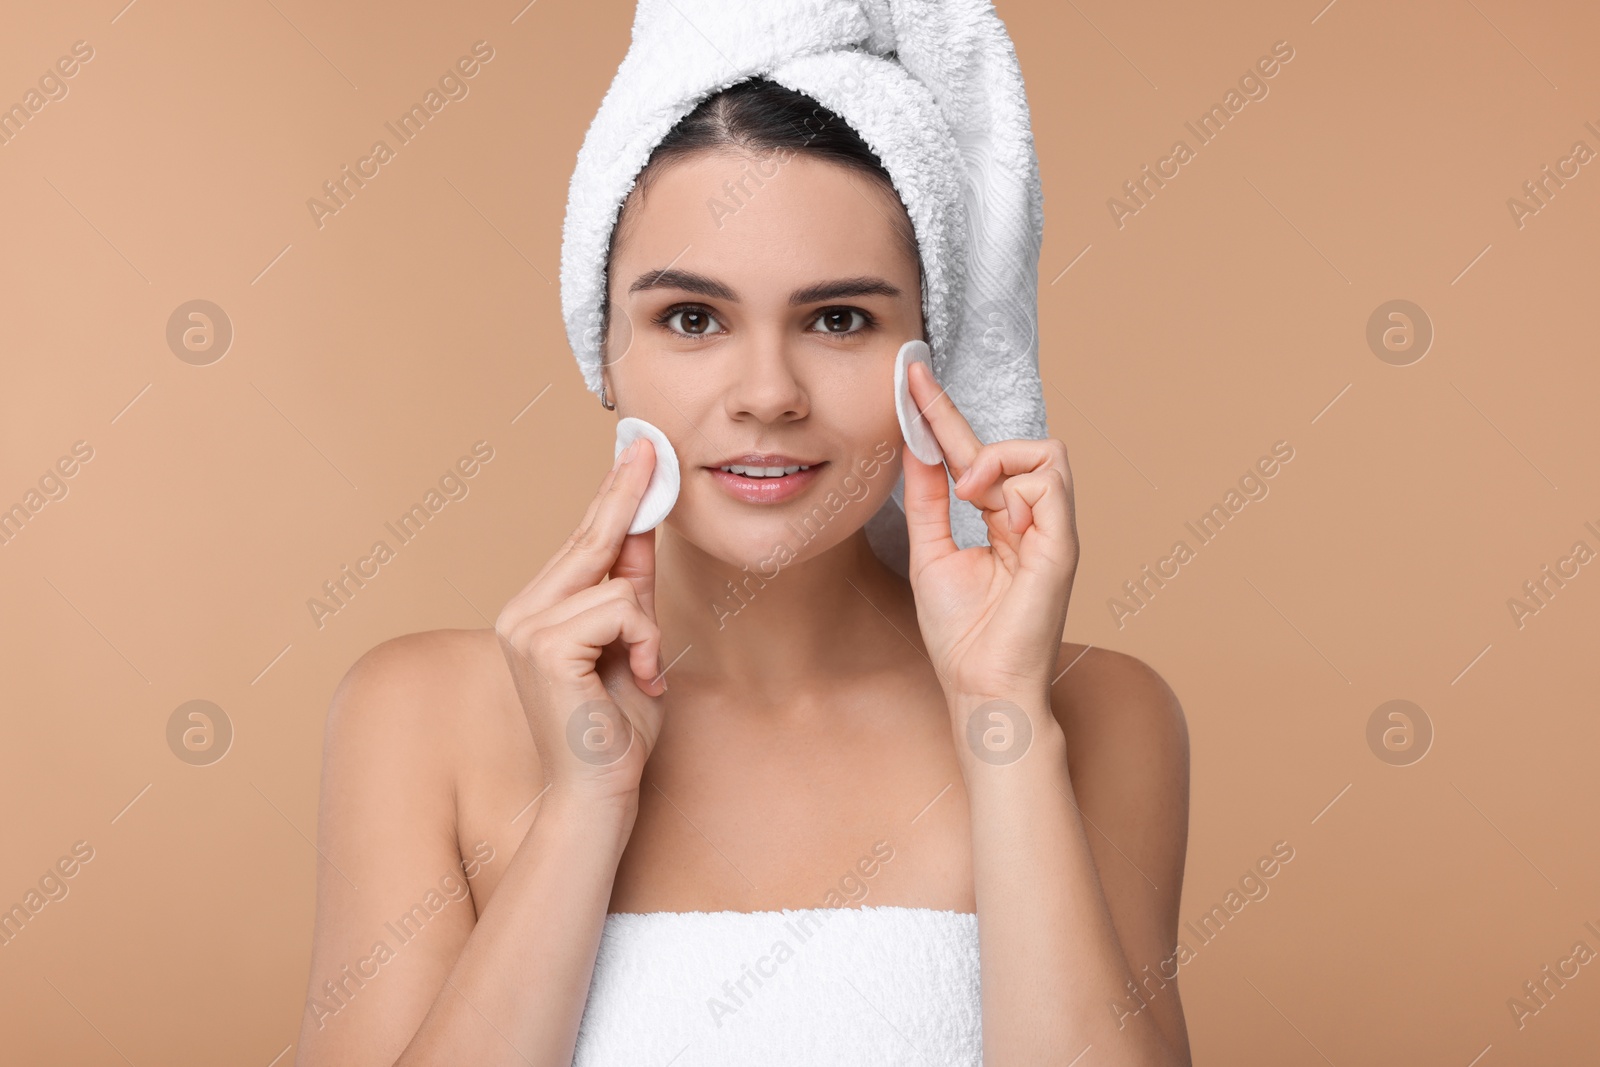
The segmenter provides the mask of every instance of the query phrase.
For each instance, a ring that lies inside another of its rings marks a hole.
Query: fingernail
[[[617,466],[624,465],[631,461],[638,448],[638,441],[636,440],[625,447],[618,459]]]

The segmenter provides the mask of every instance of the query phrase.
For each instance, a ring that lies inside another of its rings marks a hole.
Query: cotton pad
[[[626,417],[618,421],[614,458],[619,457],[623,450],[641,437],[650,439],[655,449],[655,465],[628,532],[635,535],[657,527],[667,516],[676,503],[681,483],[680,468],[674,448],[661,430],[647,421],[633,417]]]
[[[902,345],[898,352],[894,370],[896,409],[902,434],[910,451],[923,463],[932,464],[944,462],[942,451],[929,424],[911,396],[909,385],[909,363],[918,362],[928,366],[931,373],[930,348],[924,340],[911,340]]]

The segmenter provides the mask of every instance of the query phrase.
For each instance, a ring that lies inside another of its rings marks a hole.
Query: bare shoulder
[[[1114,757],[1117,763],[1157,761],[1169,772],[1175,762],[1188,763],[1188,728],[1180,700],[1162,676],[1152,667],[1135,656],[1099,647],[1063,642],[1056,669],[1059,674],[1051,692],[1054,712],[1067,738],[1069,753],[1093,750],[1100,758]]]
[[[307,1011],[301,1031],[301,1062],[307,1064],[395,1063],[476,922],[474,906],[416,905],[427,894],[448,904],[467,899],[474,888],[461,880],[465,871],[460,843],[462,784],[475,754],[494,750],[493,723],[503,706],[494,701],[494,655],[500,655],[494,631],[440,630],[403,635],[378,644],[358,658],[335,688],[327,713],[318,826],[317,910]],[[419,909],[428,925],[424,948],[409,951],[405,962],[352,1006],[328,991],[350,979],[351,966],[371,978],[367,968],[390,959],[373,955],[373,930]],[[325,1025],[330,1015],[341,1016],[337,1026]]]
[[[407,634],[381,642],[359,657],[337,685],[329,705],[323,747],[319,834],[326,854],[339,856],[339,867],[359,886],[414,882],[417,871],[449,870],[458,862],[465,837],[482,838],[483,808],[502,807],[538,773],[537,756],[494,630],[437,630]]]
[[[347,671],[334,692],[329,718],[383,717],[389,726],[423,726],[440,721],[442,714],[464,706],[500,681],[505,668],[494,630],[486,629],[442,629],[407,634],[384,640],[359,657]]]
[[[1176,694],[1156,670],[1135,656],[1101,648],[1064,643],[1051,693],[1053,710],[1065,734],[1069,775],[1112,920],[1132,974],[1147,974],[1170,962],[1177,933],[1187,846],[1189,794],[1189,740],[1185,715]],[[1189,1063],[1186,1023],[1175,983],[1165,982],[1147,1003],[1170,1046],[1179,1052],[1179,1062]],[[1132,1000],[1116,1009],[1122,1015],[1143,1010],[1142,1001]]]
[[[493,629],[439,629],[401,635],[381,642],[356,659],[341,682],[337,694],[351,688],[387,691],[389,695],[421,692],[469,681],[491,655],[499,656]]]
[[[359,657],[342,677],[330,701],[324,744],[325,768],[332,772],[356,758],[363,764],[422,777],[411,782],[414,787],[448,787],[461,758],[468,757],[506,724],[502,721],[510,680],[493,629],[471,630],[444,629],[412,633],[385,640]]]
[[[1159,886],[1157,910],[1174,930],[1187,841],[1190,773],[1189,737],[1185,716],[1177,696],[1157,671],[1136,657],[1106,649],[1064,643],[1058,670],[1063,670],[1052,690],[1052,707],[1065,736],[1069,774],[1077,803],[1093,831],[1090,842],[1103,857],[1102,875],[1138,894],[1147,886]]]

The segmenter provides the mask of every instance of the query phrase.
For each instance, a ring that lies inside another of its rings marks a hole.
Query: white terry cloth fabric
[[[922,908],[866,907],[744,912],[615,913],[607,915],[575,1050],[574,1067],[726,1067],[749,1064],[764,1067],[852,1067],[916,1063],[939,1067],[978,1067],[982,1061],[977,917],[973,914]]]
[[[923,274],[923,308],[935,375],[984,441],[1048,436],[1037,358],[1037,266],[1043,226],[1042,195],[1027,103],[1014,47],[990,0],[638,0],[631,44],[583,142],[572,177],[563,232],[560,298],[568,337],[589,389],[601,389],[600,327],[608,242],[622,203],[659,140],[707,95],[757,75],[812,97],[845,120],[878,155],[908,211],[919,244]],[[898,570],[905,570],[905,520],[880,513],[867,528],[876,552]],[[961,548],[987,542],[980,511],[951,495],[952,531]],[[903,479],[894,489],[895,505],[903,510]]]

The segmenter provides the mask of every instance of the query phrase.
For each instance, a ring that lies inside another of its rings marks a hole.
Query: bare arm
[[[1104,720],[1086,725],[1070,717],[1064,730],[1053,709],[1016,699],[1035,729],[1025,754],[1011,764],[962,757],[973,827],[973,874],[978,902],[984,1024],[984,1062],[1067,1062],[1093,1048],[1085,1062],[1188,1066],[1189,1049],[1175,982],[1137,984],[1171,955],[1187,833],[1187,751],[1180,711],[1163,682],[1136,660],[1123,664],[1102,664],[1093,713]],[[1144,1008],[1130,989],[1144,990]]]
[[[547,797],[490,902],[444,980],[444,986],[397,1065],[473,1063],[479,1065],[570,1065],[616,870],[633,823],[634,805],[591,805]]]
[[[1022,759],[999,766],[972,759],[964,770],[971,804],[982,966],[985,1059],[994,1063],[1068,1061],[1092,1047],[1088,1063],[1189,1065],[1188,1042],[1176,985],[1177,963],[1173,956],[1187,832],[1187,739],[1181,709],[1159,676],[1132,657],[1103,652],[1075,666],[1079,708],[1028,709],[1040,727]],[[1051,704],[1068,705],[1067,684],[1057,683]]]
[[[1187,824],[1187,742],[1180,707],[1160,678],[1130,657],[1101,654],[1071,684],[1062,685],[1062,634],[1079,556],[1072,477],[1064,443],[1053,438],[982,443],[925,365],[912,364],[909,384],[943,451],[944,464],[925,464],[908,452],[904,464],[911,576],[923,638],[946,698],[970,805],[979,936],[985,1062],[997,1064],[1067,1062],[1094,1049],[1094,1062],[1143,1067],[1186,1067],[1190,1059],[1174,988],[1145,1011],[1117,1011],[1146,962],[1160,963],[1175,923]],[[960,549],[951,535],[946,471],[956,478],[954,494],[982,510],[989,544]],[[1130,877],[1129,867],[1152,886],[1148,891]],[[1087,689],[1081,709],[1066,706]]]
[[[577,804],[547,792],[481,917],[476,915],[456,836],[449,739],[438,732],[450,712],[448,634],[421,634],[386,642],[359,660],[337,689],[329,712],[319,833],[318,901],[310,984],[297,1061],[302,1067],[461,1062],[484,1064],[570,1063],[616,866],[632,826],[633,806],[622,803]]]
[[[639,778],[660,727],[659,634],[653,619],[653,534],[627,536],[626,529],[650,476],[650,463],[639,463],[609,473],[578,530],[499,616],[495,629],[538,753],[535,776],[546,789],[536,814],[480,917],[466,894],[455,819],[455,768],[468,767],[449,725],[485,695],[469,685],[447,637],[427,633],[389,642],[359,660],[338,688],[329,715],[319,836],[322,856],[310,994],[298,1065],[570,1065],[616,870],[636,815]]]
[[[455,837],[452,789],[447,762],[430,740],[429,720],[448,711],[430,706],[443,643],[434,635],[418,634],[386,642],[366,654],[348,671],[331,700],[325,735],[318,833],[317,909],[308,995],[296,1062],[304,1067],[392,1064],[436,995],[442,977],[472,929],[474,918]]]
[[[1121,990],[1103,1006],[1122,1031],[1140,1014],[1152,1014],[1165,1039],[1185,1067],[1190,1063],[1189,1043],[1177,982],[1180,960],[1177,950],[1180,906],[1188,840],[1190,769],[1187,723],[1179,699],[1157,672],[1135,657],[1092,648],[1073,671],[1093,666],[1075,686],[1058,682],[1052,703],[1065,732],[1073,796],[1080,819],[1088,824],[1088,836],[1106,903],[1135,986]]]

